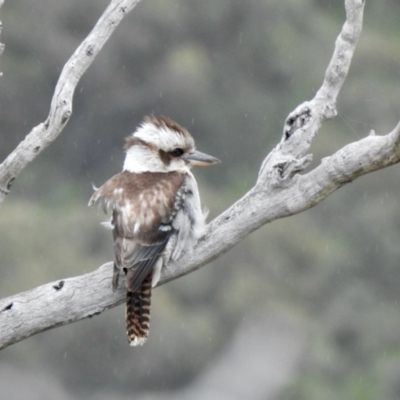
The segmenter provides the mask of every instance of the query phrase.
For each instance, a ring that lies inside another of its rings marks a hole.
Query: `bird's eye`
[[[179,157],[183,155],[184,151],[181,148],[177,148],[173,150],[170,153],[171,155],[175,157]]]

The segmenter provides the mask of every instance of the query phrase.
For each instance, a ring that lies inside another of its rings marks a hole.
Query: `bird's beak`
[[[189,165],[194,166],[209,166],[214,164],[221,163],[222,162],[218,159],[214,157],[198,151],[193,151],[193,152],[185,154],[181,156],[181,159],[185,160]]]

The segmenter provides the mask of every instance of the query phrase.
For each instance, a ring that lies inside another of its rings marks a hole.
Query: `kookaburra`
[[[114,272],[112,280],[113,291],[117,289],[120,272],[125,275],[127,288],[126,307],[126,325],[128,341],[132,346],[141,345],[146,341],[149,333],[151,290],[159,281],[162,269],[171,260],[176,260],[184,253],[190,251],[203,231],[206,215],[202,211],[197,183],[189,168],[193,166],[206,166],[219,163],[218,159],[195,150],[194,140],[187,130],[167,117],[146,117],[136,131],[126,139],[126,156],[122,172],[116,175],[95,191],[89,202],[89,206],[98,201],[102,204],[104,211],[111,216],[111,226],[114,242]]]

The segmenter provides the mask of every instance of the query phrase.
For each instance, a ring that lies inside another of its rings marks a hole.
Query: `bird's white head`
[[[195,143],[190,133],[175,122],[168,118],[163,116],[159,117],[147,116],[139,127],[131,136],[127,137],[125,146],[126,156],[123,169],[132,173],[154,172],[188,171],[191,166],[207,166],[221,162],[214,157],[208,155],[195,150]]]

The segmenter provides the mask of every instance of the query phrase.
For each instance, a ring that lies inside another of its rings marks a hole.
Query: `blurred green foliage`
[[[285,116],[300,102],[310,99],[319,87],[344,18],[343,2],[314,0],[253,0],[249,1],[143,0],[115,33],[77,87],[73,116],[61,136],[24,171],[18,178],[0,213],[0,292],[3,297],[54,280],[87,272],[112,258],[111,235],[99,226],[96,211],[85,208],[93,182],[98,185],[121,169],[123,137],[131,133],[146,114],[165,114],[190,129],[199,148],[224,160],[219,167],[194,172],[199,178],[203,202],[209,207],[211,219],[251,188],[262,160],[279,140]],[[124,334],[124,315],[121,307],[95,318],[38,335],[1,352],[4,361],[57,374],[71,392],[83,395],[101,389],[125,392],[179,388],[193,380],[227,344],[240,321],[252,312],[273,312],[304,320],[311,340],[296,379],[281,396],[280,400],[396,399],[400,397],[400,303],[398,170],[397,166],[356,180],[310,211],[273,223],[256,233],[209,266],[154,291],[151,337],[144,349],[127,350]],[[2,42],[6,43],[0,83],[0,155],[2,159],[20,142],[33,126],[46,118],[54,86],[64,63],[98,19],[107,2],[94,0],[64,2],[12,0],[2,6]],[[363,33],[347,80],[338,101],[338,118],[325,124],[312,147],[315,167],[323,157],[375,130],[379,134],[389,132],[399,119],[400,3],[391,0],[367,3]]]

